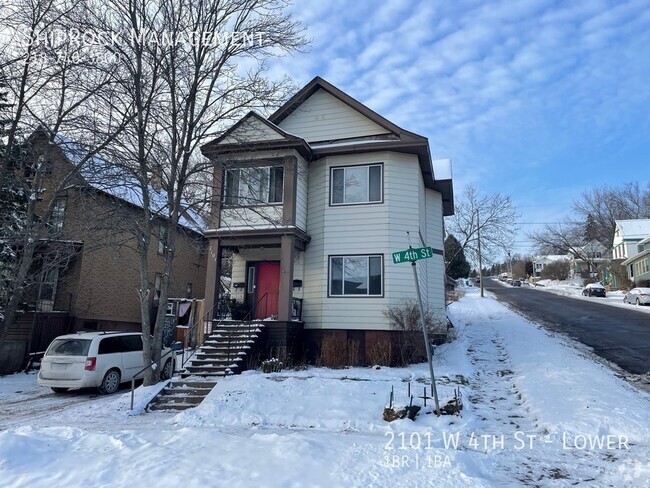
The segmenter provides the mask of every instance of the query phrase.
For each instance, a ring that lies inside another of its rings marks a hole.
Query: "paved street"
[[[635,311],[632,305],[629,310],[598,303],[596,296],[589,301],[560,296],[528,287],[506,287],[490,279],[485,279],[485,288],[495,294],[499,300],[507,303],[528,318],[554,331],[562,332],[592,348],[596,354],[616,364],[631,374],[644,374],[650,371],[650,315]]]

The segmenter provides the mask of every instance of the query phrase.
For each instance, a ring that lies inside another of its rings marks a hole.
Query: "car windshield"
[[[46,353],[46,356],[86,356],[90,348],[91,340],[74,338],[70,338],[68,339],[55,339],[51,344]]]

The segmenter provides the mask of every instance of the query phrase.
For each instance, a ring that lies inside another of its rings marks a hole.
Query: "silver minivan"
[[[37,379],[39,385],[51,388],[54,392],[61,393],[71,388],[97,387],[102,394],[109,394],[117,391],[121,383],[129,381],[144,368],[142,334],[135,332],[88,332],[60,336],[53,340],[45,352]],[[175,352],[165,347],[162,352],[162,367],[160,374],[162,380],[168,379],[173,375]]]

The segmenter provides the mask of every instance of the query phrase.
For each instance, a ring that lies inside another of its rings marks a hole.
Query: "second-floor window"
[[[331,205],[337,205],[357,204],[372,203],[380,203],[382,200],[382,164],[374,164],[372,165],[365,165],[342,167],[336,167],[331,169]]]
[[[280,203],[283,201],[283,167],[279,166],[272,166],[268,167],[244,168],[225,170],[224,205],[237,205],[241,206]]]
[[[65,213],[66,203],[66,198],[57,198],[54,203],[51,216],[51,226],[54,231],[61,231],[63,227]]]

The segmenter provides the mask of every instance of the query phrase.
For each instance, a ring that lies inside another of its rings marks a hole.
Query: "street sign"
[[[423,247],[421,248],[410,249],[393,253],[392,254],[393,263],[398,264],[404,262],[412,262],[433,257],[433,252],[431,247]]]

